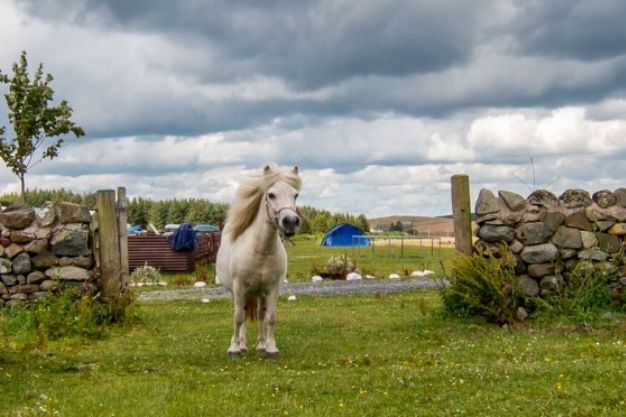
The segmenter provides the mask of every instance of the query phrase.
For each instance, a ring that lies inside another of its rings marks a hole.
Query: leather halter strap
[[[265,202],[267,213],[267,217],[266,222],[276,227],[279,232],[280,236],[283,241],[287,241],[294,245],[296,244],[288,237],[284,234],[281,228],[278,223],[278,219],[279,215],[282,211],[288,210],[293,212],[299,219],[300,217],[294,207],[285,206],[277,209],[271,204],[266,192],[265,197]],[[270,211],[270,206],[274,212],[274,216],[271,216]],[[270,221],[271,218],[274,221]]]

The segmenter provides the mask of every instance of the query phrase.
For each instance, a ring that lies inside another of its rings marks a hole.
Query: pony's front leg
[[[245,297],[243,291],[238,291],[238,286],[234,284],[233,289],[234,318],[234,331],[228,351],[229,356],[234,357],[241,355],[241,333],[245,318]]]
[[[247,348],[246,327],[245,320],[244,318],[244,322],[241,324],[239,336],[239,343],[240,353],[244,354],[247,353]]]
[[[258,314],[259,325],[258,336],[258,341],[256,349],[259,352],[266,352],[266,336],[265,331],[266,325],[265,327],[266,309],[266,296],[259,297]]]
[[[266,353],[268,357],[273,358],[277,357],[279,352],[276,345],[274,328],[276,321],[276,310],[279,292],[279,285],[277,285],[273,288],[272,288],[266,298],[266,324],[267,328],[266,339]]]

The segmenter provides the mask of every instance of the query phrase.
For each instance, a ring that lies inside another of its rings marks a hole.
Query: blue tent
[[[345,223],[337,225],[328,231],[323,238],[321,244],[323,246],[335,247],[338,246],[371,246],[370,238],[365,238],[353,239],[353,236],[363,236],[364,234],[363,230],[353,225]]]

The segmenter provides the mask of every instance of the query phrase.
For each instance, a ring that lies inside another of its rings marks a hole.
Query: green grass
[[[619,416],[626,406],[626,319],[622,314],[600,322],[593,329],[551,324],[537,327],[496,327],[475,321],[444,318],[438,312],[441,307],[438,294],[432,291],[391,295],[326,298],[298,297],[297,302],[280,301],[277,334],[281,357],[273,362],[253,353],[233,361],[226,356],[231,327],[231,307],[228,301],[194,302],[154,302],[136,305],[138,321],[123,328],[114,328],[109,336],[99,341],[72,339],[50,342],[42,349],[34,349],[38,341],[24,313],[18,310],[0,315],[0,415],[52,415],[53,410],[64,416],[406,416],[476,415],[487,416]],[[256,336],[256,329],[250,329],[250,340]],[[49,412],[36,411],[38,404]]]

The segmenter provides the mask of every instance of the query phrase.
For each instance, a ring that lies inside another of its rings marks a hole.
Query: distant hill
[[[381,226],[397,223],[399,221],[405,224],[412,223],[417,231],[421,233],[425,233],[429,232],[433,234],[452,234],[454,230],[452,217],[436,217],[420,216],[398,215],[384,217],[368,219],[371,230],[381,229]]]

